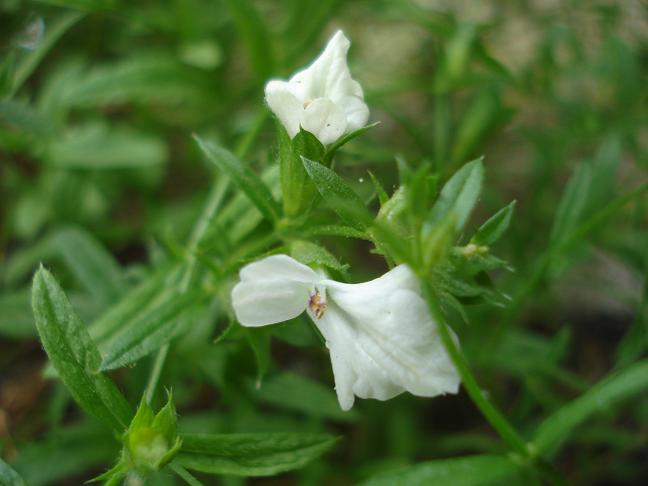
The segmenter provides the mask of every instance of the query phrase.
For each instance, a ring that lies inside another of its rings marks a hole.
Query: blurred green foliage
[[[243,329],[231,321],[227,297],[239,264],[268,249],[269,222],[278,217],[279,172],[275,163],[281,155],[271,116],[263,101],[263,85],[269,78],[286,76],[314,57],[331,31],[342,27],[352,40],[351,62],[377,126],[339,148],[335,170],[359,196],[356,201],[398,216],[398,195],[386,202],[400,183],[428,196],[406,203],[427,212],[431,196],[466,162],[484,155],[483,174],[464,171],[459,186],[484,186],[474,214],[460,209],[464,249],[492,245],[509,221],[508,233],[495,246],[511,267],[491,261],[496,286],[485,305],[472,288],[443,287],[462,301],[444,308],[479,381],[525,439],[571,484],[638,484],[647,476],[648,408],[645,398],[648,320],[648,149],[647,69],[648,13],[639,1],[518,1],[505,2],[286,0],[183,0],[128,2],[121,0],[7,0],[0,5],[0,448],[0,480],[9,482],[17,470],[28,484],[79,484],[114,465],[120,449],[112,434],[72,404],[97,397],[61,383],[43,355],[30,302],[30,278],[41,262],[52,271],[80,318],[60,339],[78,339],[82,356],[59,358],[111,395],[110,375],[134,409],[153,376],[174,393],[180,434],[291,432],[287,448],[311,447],[300,466],[332,446],[331,452],[279,480],[281,484],[432,484],[496,484],[514,472],[528,482],[526,466],[500,454],[507,451],[464,393],[431,400],[402,395],[386,403],[360,400],[350,414],[338,410],[327,355],[316,332],[302,318],[268,329]],[[357,237],[364,224],[336,227],[324,211],[311,216],[319,225],[295,235],[290,247],[306,262],[326,265],[336,277],[359,281],[381,274],[386,265]],[[150,478],[150,485],[180,484],[180,478],[165,470]],[[353,224],[358,213],[346,199],[334,210]],[[217,449],[195,441],[206,471]],[[221,170],[253,188],[246,194],[228,186]],[[218,152],[210,165],[192,137]],[[201,480],[235,484],[245,480],[196,474]],[[146,393],[161,407],[165,397],[153,388]],[[204,238],[196,239],[195,221],[204,222]],[[430,229],[431,249],[444,237]],[[458,202],[441,194],[437,207]],[[51,292],[63,292],[56,283],[42,281]],[[275,451],[260,441],[258,455]],[[475,269],[456,268],[473,278]],[[504,208],[515,199],[514,214]]]

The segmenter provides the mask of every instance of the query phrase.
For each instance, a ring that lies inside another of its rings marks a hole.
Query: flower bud
[[[170,394],[167,403],[156,415],[149,405],[143,400],[124,437],[125,457],[130,464],[131,468],[141,473],[146,473],[156,471],[171,461],[181,446],[181,439],[177,436],[176,423],[176,414],[171,395]]]

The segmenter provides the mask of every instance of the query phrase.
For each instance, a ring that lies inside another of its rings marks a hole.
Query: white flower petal
[[[369,116],[369,111],[368,107],[360,97],[348,96],[336,103],[342,107],[345,113],[347,122],[346,131],[348,133],[363,127],[366,126]]]
[[[343,370],[345,376],[340,381],[346,389],[338,391],[338,397],[347,396],[350,390],[359,397],[386,400],[404,391],[408,391],[416,395],[430,397],[445,393],[456,393],[460,379],[441,342],[436,327],[429,314],[426,303],[420,295],[418,283],[415,276],[408,267],[401,265],[379,278],[362,284],[343,284],[328,280],[319,284],[327,287],[327,310],[321,319],[311,317],[326,339],[332,356],[339,356],[337,367]],[[341,387],[336,376],[336,389]]]
[[[323,98],[318,98],[309,103],[302,114],[301,125],[303,129],[312,133],[325,145],[333,142],[339,138],[345,133],[347,122],[345,112],[330,100]]]
[[[248,326],[261,326],[294,318],[305,310],[323,335],[330,352],[338,399],[343,410],[351,409],[356,397],[386,400],[406,391],[416,395],[430,397],[445,393],[456,393],[460,383],[460,378],[441,341],[436,325],[430,315],[416,276],[407,266],[401,265],[375,280],[359,284],[345,284],[326,279],[308,267],[285,255],[275,255],[246,266],[240,272],[241,281],[232,290],[232,305],[241,324]]]
[[[278,81],[270,81],[266,86],[266,102],[285,127],[291,138],[298,133],[300,124],[306,130],[312,133],[324,144],[332,143],[346,133],[366,125],[370,112],[364,101],[363,90],[359,83],[352,79],[347,62],[347,54],[351,43],[341,31],[337,31],[329,41],[326,47],[317,59],[308,67],[292,76],[288,82]]]
[[[232,291],[232,303],[237,319],[242,325],[254,327],[282,322],[293,318],[303,313],[308,304],[309,294],[309,285],[300,282],[279,279],[275,280],[267,280],[256,282],[239,282]]]
[[[357,376],[352,364],[349,361],[349,357],[354,353],[354,345],[351,336],[348,335],[348,329],[326,323],[332,318],[335,320],[332,313],[327,311],[322,318],[328,320],[319,323],[322,327],[326,327],[329,331],[326,338],[331,360],[335,383],[335,390],[342,410],[347,411],[351,409],[355,400],[355,394],[353,388],[354,384],[357,380]]]
[[[303,109],[302,102],[294,95],[287,82],[276,80],[269,81],[265,88],[265,96],[266,102],[272,111],[281,122],[292,139],[299,131],[300,120]]]
[[[275,280],[279,279],[310,283],[318,282],[321,278],[316,272],[309,267],[286,255],[282,254],[267,257],[247,265],[240,270],[240,277],[242,281],[246,281]]]
[[[281,322],[294,318],[303,312],[308,304],[310,291],[314,284],[322,278],[312,269],[285,255],[273,255],[247,265],[240,270],[240,281],[232,291],[232,304],[238,321],[245,326],[259,326]]]
[[[347,81],[352,81],[346,60],[348,50],[350,46],[350,42],[341,31],[337,31],[329,41],[321,54],[310,66],[294,75],[289,82],[300,95],[302,101],[331,95],[347,87],[356,91],[359,85],[353,86]],[[362,96],[361,87],[359,96]]]

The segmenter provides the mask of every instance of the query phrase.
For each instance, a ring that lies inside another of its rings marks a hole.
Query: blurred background
[[[39,261],[53,269],[83,319],[91,323],[132,286],[166,261],[183,258],[182,248],[217,173],[205,163],[190,135],[198,132],[236,151],[262,173],[273,162],[276,151],[273,121],[263,101],[263,84],[272,77],[286,77],[316,57],[330,34],[340,27],[351,40],[350,69],[364,89],[372,120],[382,123],[344,148],[335,169],[369,200],[373,193],[369,169],[390,193],[398,185],[397,155],[415,166],[428,163],[444,178],[472,158],[485,155],[486,185],[474,219],[476,225],[515,198],[518,204],[508,233],[493,250],[512,267],[491,277],[509,298],[503,305],[467,305],[468,325],[458,316],[453,324],[480,382],[523,434],[532,431],[542,418],[591,387],[606,374],[646,356],[648,243],[648,90],[648,6],[642,1],[515,0],[505,1],[178,0],[129,2],[124,0],[2,0],[0,16],[0,454],[33,485],[77,485],[111,465],[119,450],[111,435],[77,409],[62,384],[45,376],[46,357],[37,338],[30,306],[29,281]],[[329,430],[343,438],[331,453],[300,471],[275,478],[252,480],[251,484],[352,484],[393,467],[431,459],[506,450],[464,393],[431,400],[402,395],[386,403],[361,399],[349,414],[340,411],[334,395],[328,355],[308,326],[296,321],[272,331],[272,362],[258,389],[254,349],[236,336],[213,343],[226,322],[217,302],[200,310],[196,323],[175,341],[161,383],[174,389],[182,431]],[[648,403],[645,396],[596,415],[555,458],[556,468],[573,484],[642,484],[648,476]],[[378,276],[386,265],[363,244],[330,237],[323,240],[331,252],[350,267],[351,282]],[[233,210],[211,230],[212,251],[228,251],[225,241],[253,237],[260,221]],[[148,358],[114,376],[132,403],[137,403],[148,373]],[[242,484],[247,480],[205,478],[206,484]],[[171,476],[161,472],[150,484],[176,484]],[[90,267],[77,264],[81,252],[90,252]],[[122,284],[101,286],[107,272]]]

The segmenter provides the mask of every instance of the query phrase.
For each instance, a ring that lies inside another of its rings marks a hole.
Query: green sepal
[[[313,183],[304,168],[301,157],[305,157],[316,162],[321,162],[325,152],[325,148],[313,134],[302,129],[292,140],[282,125],[278,124],[280,180],[282,191],[284,215],[291,219],[304,218],[310,210],[317,198],[317,192]]]
[[[129,468],[127,463],[122,455],[119,461],[111,468],[107,471],[98,476],[87,481],[87,483],[103,482],[105,486],[113,485],[117,485],[126,474]]]
[[[126,462],[128,468],[145,474],[159,470],[172,460],[180,448],[182,441],[177,434],[177,418],[172,393],[169,392],[167,402],[156,415],[150,406],[143,398],[133,419],[122,439],[124,444],[122,460]]]

